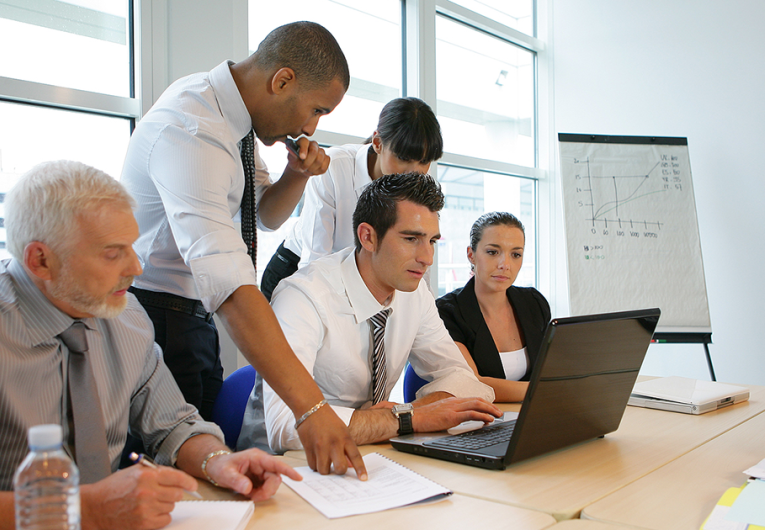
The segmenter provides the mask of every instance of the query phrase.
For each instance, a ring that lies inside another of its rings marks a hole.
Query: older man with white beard
[[[27,172],[6,196],[5,221],[11,259],[0,262],[0,530],[14,528],[12,474],[26,454],[26,436],[29,426],[50,423],[62,425],[66,449],[81,470],[82,529],[159,528],[170,523],[170,512],[185,490],[196,490],[197,484],[191,475],[228,487],[257,501],[272,496],[281,481],[280,473],[299,479],[294,470],[257,450],[232,454],[222,442],[222,433],[216,425],[203,421],[195,408],[185,402],[154,341],[153,327],[142,307],[127,289],[142,269],[132,247],[139,229],[132,213],[133,200],[119,183],[99,170],[71,161],[44,163]],[[116,471],[128,429],[141,440],[160,467],[137,466]]]

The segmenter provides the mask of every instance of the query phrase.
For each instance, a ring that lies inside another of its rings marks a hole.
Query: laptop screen
[[[516,425],[517,436],[513,436],[510,443],[508,464],[606,434],[617,429],[644,358],[660,313],[658,309],[554,319],[548,326],[537,363],[540,368],[534,373]]]

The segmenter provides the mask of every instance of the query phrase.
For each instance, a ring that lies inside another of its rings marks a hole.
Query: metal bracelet
[[[313,414],[318,411],[321,407],[327,404],[327,400],[323,398],[323,400],[316,404],[298,419],[295,423],[295,430],[307,419]]]
[[[222,487],[207,473],[206,467],[208,463],[213,457],[223,455],[231,454],[231,451],[227,450],[218,450],[207,455],[202,464],[201,467],[204,475],[209,482],[218,487]]]

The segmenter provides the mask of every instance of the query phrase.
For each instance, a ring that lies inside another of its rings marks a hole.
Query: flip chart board
[[[655,307],[662,310],[658,331],[666,333],[712,333],[687,142],[686,138],[559,134],[561,176],[565,217],[570,302],[572,315]]]

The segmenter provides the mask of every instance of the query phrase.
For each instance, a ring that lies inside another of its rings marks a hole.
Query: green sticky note
[[[725,517],[725,520],[746,523],[752,525],[765,526],[765,481],[761,480],[755,480],[747,485],[739,495]]]

